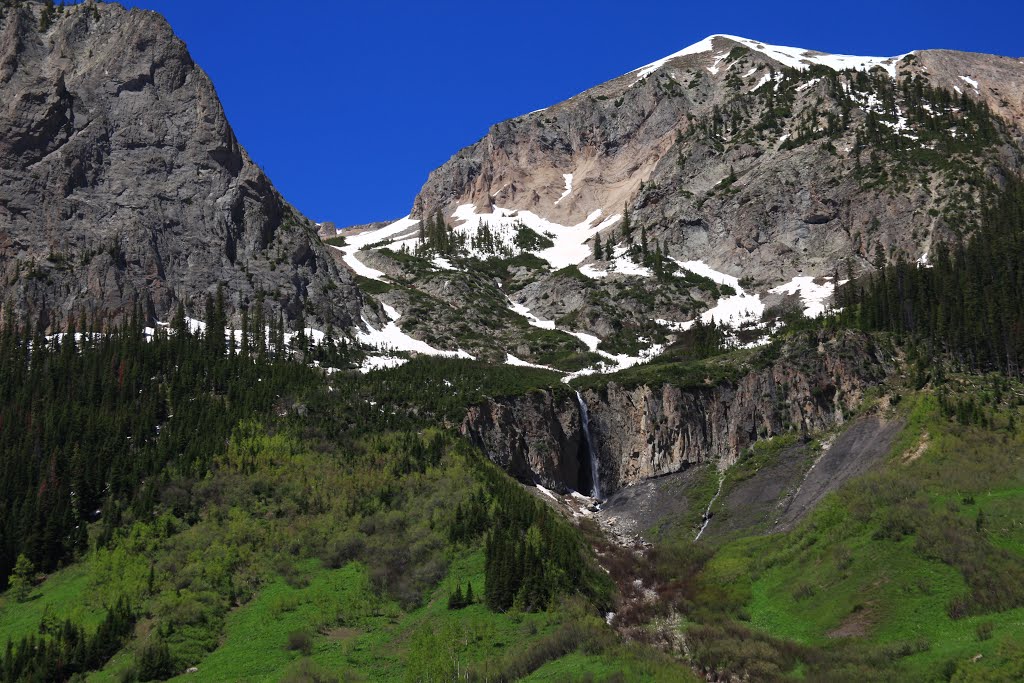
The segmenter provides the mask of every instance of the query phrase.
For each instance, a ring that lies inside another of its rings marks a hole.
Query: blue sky
[[[287,199],[312,218],[347,225],[404,216],[428,173],[464,146],[481,138],[491,124],[556,102],[678,50],[712,33],[734,34],[773,43],[841,53],[886,56],[924,48],[945,48],[1024,56],[1023,2],[841,2],[721,2],[634,2],[534,0],[514,2],[430,0],[406,1],[208,0],[129,0],[126,4],[161,11],[188,45],[194,58],[212,77],[238,138]]]

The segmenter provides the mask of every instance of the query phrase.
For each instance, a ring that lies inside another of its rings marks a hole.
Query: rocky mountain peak
[[[927,263],[941,244],[955,244],[977,228],[983,209],[1024,165],[1024,62],[1005,57],[931,49],[886,57],[850,56],[775,45],[736,36],[715,35],[545,109],[495,124],[483,139],[463,149],[430,175],[404,221],[361,236],[347,248],[345,261],[358,270],[361,258],[373,266],[362,274],[402,285],[381,294],[397,311],[435,301],[431,329],[407,322],[414,333],[449,351],[463,350],[488,359],[510,358],[546,365],[554,357],[571,371],[584,362],[571,351],[612,367],[641,360],[700,320],[744,331],[748,344],[775,329],[788,314],[820,315],[840,283],[894,261]],[[521,315],[529,326],[566,333],[567,337],[524,338],[506,311]],[[487,297],[492,315],[466,312]],[[487,262],[501,259],[504,270]]]
[[[690,55],[714,54],[715,63],[719,64],[732,55],[748,51],[758,53],[784,67],[805,70],[815,65],[828,67],[840,71],[848,69],[870,71],[875,68],[880,68],[895,76],[896,64],[907,55],[891,57],[873,57],[833,54],[806,49],[774,45],[742,37],[723,34],[714,34],[677,52],[631,72],[639,80],[652,74],[669,62]]]
[[[222,286],[230,314],[263,302],[267,315],[294,321],[305,315],[316,324],[347,328],[359,320],[361,296],[347,273],[339,270],[317,237],[315,226],[285,201],[237,141],[210,80],[159,13],[90,2],[65,8],[44,22],[40,4],[7,8],[0,22],[0,135],[0,281],[4,282],[6,303],[20,318],[38,319],[55,331],[73,315],[115,321],[138,304],[155,320],[168,320],[180,301],[191,312],[201,311],[205,298]]]
[[[490,206],[510,211],[529,211],[561,225],[577,225],[599,210],[607,218],[628,207],[664,240],[689,242],[682,257],[702,259],[736,276],[750,275],[764,281],[799,272],[823,275],[851,257],[862,270],[873,255],[874,245],[850,241],[875,219],[891,225],[881,240],[889,257],[901,250],[914,259],[929,248],[939,222],[919,220],[937,209],[937,178],[924,185],[928,195],[913,200],[914,225],[882,218],[905,199],[903,192],[854,180],[856,167],[872,156],[906,157],[907,146],[926,149],[925,175],[933,174],[949,156],[931,153],[939,141],[924,140],[914,126],[927,127],[926,136],[941,126],[947,141],[973,142],[956,126],[965,109],[956,100],[983,105],[976,117],[992,119],[1002,139],[983,143],[1019,145],[1024,91],[1024,64],[1009,58],[943,51],[920,51],[892,57],[859,57],[778,46],[735,36],[715,35],[549,108],[494,125],[484,140],[461,151],[431,175],[413,206],[414,217],[440,210],[453,217],[458,206],[470,205],[483,215]],[[997,163],[1019,166],[1019,151],[983,153],[964,149],[982,174],[990,177]],[[890,144],[871,144],[879,125],[903,140]],[[756,209],[757,216],[737,220],[725,215]],[[860,201],[881,191],[897,201]],[[785,224],[797,232],[784,239],[772,239]],[[921,100],[942,92],[943,103]],[[794,257],[780,260],[779,246]],[[795,226],[829,225],[809,231]]]

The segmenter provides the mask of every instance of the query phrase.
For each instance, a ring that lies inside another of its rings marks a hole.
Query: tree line
[[[980,225],[971,238],[948,245],[941,243],[936,246],[928,264],[909,261],[900,255],[894,264],[885,266],[883,253],[876,254],[877,272],[840,288],[837,305],[844,308],[838,317],[842,324],[870,331],[884,331],[911,336],[921,343],[925,354],[948,354],[963,367],[970,370],[997,371],[1013,376],[1021,375],[1024,356],[1024,183],[1008,173],[1005,186],[992,203],[982,207]]]

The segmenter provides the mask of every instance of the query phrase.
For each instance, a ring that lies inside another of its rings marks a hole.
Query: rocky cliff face
[[[400,234],[387,231],[357,255],[398,285],[382,294],[398,310],[430,310],[429,324],[409,333],[498,363],[509,357],[572,372],[623,356],[655,355],[677,341],[695,318],[729,327],[740,345],[762,338],[794,315],[824,313],[837,287],[890,261],[927,262],[940,244],[954,244],[970,234],[1007,179],[1024,170],[1024,61],[1007,57],[927,50],[889,58],[850,57],[768,45],[739,37],[713,36],[689,48],[553,106],[493,126],[485,138],[464,149],[432,173],[413,204],[412,215],[424,221]],[[509,309],[534,329],[510,322]]]
[[[117,320],[135,305],[143,306],[151,318],[167,321],[180,301],[192,312],[202,312],[203,299],[222,284],[230,313],[263,299],[270,315],[296,320],[303,311],[310,321],[348,329],[359,317],[361,296],[348,273],[338,268],[317,238],[315,226],[286,203],[236,140],[211,83],[164,20],[153,12],[92,3],[71,7],[56,15],[50,28],[40,31],[41,3],[6,10],[0,25],[0,296],[19,318],[41,319],[48,328],[60,328],[71,315],[89,314],[90,319]]]
[[[538,391],[525,396],[490,402],[471,408],[462,426],[462,433],[485,451],[494,462],[521,481],[540,484],[559,491],[571,490],[588,490],[591,481],[587,458],[580,453],[583,445],[579,407],[567,393],[542,392]]]
[[[683,386],[671,383],[625,387],[613,382],[599,390],[585,390],[582,395],[589,409],[592,440],[598,455],[599,475],[603,491],[608,493],[644,480],[679,471],[697,463],[714,462],[721,470],[731,466],[753,442],[793,430],[809,435],[842,423],[862,401],[865,389],[883,380],[894,368],[893,359],[869,339],[859,334],[845,333],[836,337],[801,335],[787,341],[774,361],[764,358],[735,379]],[[470,411],[461,429],[495,461],[522,480],[539,482],[550,488],[588,490],[590,481],[581,447],[579,409],[572,394],[542,394],[491,401]]]
[[[935,241],[951,240],[971,224],[980,186],[1021,168],[1024,113],[1024,63],[1017,59],[946,51],[922,51],[891,59],[849,58],[765,45],[741,38],[714,36],[665,60],[599,86],[555,106],[495,125],[483,140],[463,150],[432,174],[413,205],[416,216],[472,203],[480,213],[492,206],[532,212],[563,225],[576,225],[597,209],[607,217],[629,207],[635,220],[676,259],[704,261],[720,271],[770,287],[800,274],[822,276],[869,270],[878,250],[889,260],[902,254],[911,260],[929,252]],[[571,190],[562,198],[566,173],[572,176]],[[618,241],[615,225],[603,234]]]

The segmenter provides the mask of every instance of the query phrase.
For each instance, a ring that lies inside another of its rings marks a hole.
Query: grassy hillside
[[[624,646],[601,615],[612,606],[614,588],[575,529],[491,464],[481,453],[450,431],[429,427],[459,417],[470,400],[543,386],[551,373],[519,369],[509,372],[456,361],[418,361],[389,373],[321,375],[284,358],[246,363],[203,348],[200,340],[159,340],[139,346],[128,332],[71,354],[56,348],[40,359],[37,372],[58,377],[66,362],[117,368],[119,354],[138,357],[159,392],[163,367],[191,357],[218,382],[192,390],[212,404],[227,404],[203,429],[203,465],[174,466],[153,458],[128,501],[108,501],[62,569],[11,574],[12,588],[0,595],[1,680],[161,680],[181,676],[188,680],[438,680],[462,674],[483,680],[516,680],[550,665],[635,679],[687,680],[689,669],[642,646]],[[268,400],[240,403],[230,398],[248,383],[273,383]],[[115,417],[130,409],[130,386],[123,406],[113,401],[108,411]],[[120,392],[120,373],[98,376]],[[161,449],[167,426],[156,431],[154,451]],[[83,400],[72,385],[67,401]]]
[[[893,410],[907,417],[907,425],[884,464],[831,495],[791,533],[735,538],[714,549],[700,573],[693,603],[687,606],[697,662],[703,666],[766,678],[883,680],[1013,680],[1020,678],[1024,611],[1024,436],[1016,429],[1022,394],[1016,384],[999,392],[978,389],[992,386],[992,378],[959,376],[939,390],[914,392]],[[747,466],[754,466],[782,450],[762,447]],[[965,419],[962,405],[976,400],[973,416]]]
[[[95,414],[124,430],[110,443],[101,428],[56,427],[99,444],[111,469],[101,471],[49,431],[52,455],[4,483],[27,501],[44,500],[62,510],[67,530],[42,525],[21,555],[39,548],[58,568],[33,567],[35,555],[13,563],[9,589],[0,595],[1,680],[288,680],[695,680],[693,670],[763,680],[1019,680],[1024,616],[1024,436],[1019,429],[1024,386],[1001,377],[945,372],[932,384],[882,387],[866,407],[905,427],[880,463],[834,492],[789,532],[765,535],[766,526],[741,527],[694,544],[692,532],[719,482],[710,470],[693,479],[692,501],[680,519],[663,520],[657,545],[639,553],[616,547],[591,525],[575,526],[510,478],[449,429],[472,401],[552,386],[553,373],[448,360],[420,359],[388,373],[325,375],[284,357],[243,358],[186,337],[142,343],[129,330],[94,345],[48,351],[3,387],[37,419],[84,411],[94,393],[106,398]],[[786,457],[798,457],[800,473],[809,468],[822,443],[787,435],[757,445],[726,475],[720,499]],[[86,475],[102,509],[64,510],[50,489],[76,491]],[[31,455],[33,420],[17,420],[2,436]],[[0,371],[16,365],[25,344],[0,347]],[[3,523],[41,523],[21,502]],[[184,362],[196,370],[186,387],[169,370]],[[148,398],[147,411],[132,411],[139,385]],[[117,474],[118,496],[101,485]],[[66,406],[47,407],[60,394]]]

